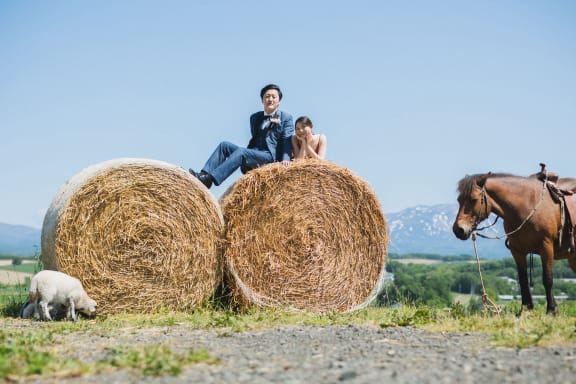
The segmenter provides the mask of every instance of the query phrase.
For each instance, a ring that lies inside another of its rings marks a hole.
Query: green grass
[[[22,306],[26,300],[29,294],[27,285],[6,285],[0,284],[0,317],[14,317],[18,315],[20,310]]]
[[[28,288],[30,284],[30,280],[33,275],[42,269],[42,265],[38,254],[31,259],[23,259],[24,263],[17,265],[12,265],[0,266],[0,275],[3,270],[8,271],[21,272],[30,274],[30,278],[26,278],[21,284],[11,285],[0,284],[0,316],[6,316],[13,317],[18,315],[23,304],[26,300],[28,296]]]
[[[519,349],[529,347],[540,347],[558,345],[565,345],[576,346],[576,306],[574,302],[559,304],[560,311],[557,316],[547,315],[545,305],[537,305],[533,311],[523,311],[521,315],[517,316],[520,306],[516,304],[510,304],[502,307],[503,311],[500,315],[486,313],[464,316],[451,312],[437,312],[432,321],[423,324],[422,328],[432,331],[451,332],[476,332],[488,334],[492,345]]]
[[[78,376],[93,373],[107,372],[122,369],[128,369],[138,375],[147,376],[179,375],[183,368],[191,364],[202,362],[214,364],[219,362],[202,349],[186,351],[182,353],[175,353],[166,345],[152,345],[136,348],[128,346],[114,346],[108,349],[104,357],[96,362],[86,363],[77,359],[63,358],[58,354],[50,351],[54,340],[54,334],[60,332],[68,327],[53,330],[48,327],[48,329],[28,331],[24,333],[4,330],[0,330],[0,379],[17,381],[22,377],[39,376],[54,378]]]
[[[321,314],[302,311],[290,311],[279,309],[252,309],[242,313],[208,308],[200,308],[190,313],[176,312],[168,312],[153,314],[124,314],[101,316],[92,322],[81,321],[77,323],[61,322],[42,324],[57,333],[83,331],[89,330],[97,334],[114,331],[118,329],[183,325],[193,329],[218,329],[224,332],[241,332],[293,325],[305,326],[364,325],[384,328],[388,327],[411,326],[434,332],[479,332],[489,334],[497,345],[512,347],[572,344],[576,345],[576,303],[560,303],[560,313],[556,316],[545,315],[545,306],[538,306],[532,311],[524,311],[520,317],[516,316],[518,305],[505,305],[500,316],[490,312],[467,314],[460,305],[455,305],[451,308],[437,309],[424,306],[415,306],[403,305],[395,308],[381,307],[371,307],[351,313],[336,313],[332,312]]]
[[[212,358],[206,350],[202,349],[196,350],[192,349],[183,353],[173,353],[170,348],[165,345],[154,345],[143,348],[136,348],[124,346],[109,349],[105,357],[96,364],[97,370],[109,370],[110,367],[121,369],[130,369],[138,371],[142,376],[162,376],[166,375],[175,376],[179,375],[182,371],[183,367],[196,363],[202,362],[209,363],[217,363],[218,361]]]

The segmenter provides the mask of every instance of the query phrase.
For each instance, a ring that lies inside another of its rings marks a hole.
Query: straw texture
[[[184,310],[192,308],[209,298],[221,282],[222,272],[222,253],[223,219],[218,203],[203,185],[183,169],[160,161],[144,159],[115,159],[89,167],[75,176],[59,190],[45,216],[42,232],[42,261],[45,269],[59,270],[78,278],[90,296],[98,302],[98,313],[139,312],[149,313],[164,310]]]
[[[388,237],[386,221],[376,196],[366,183],[347,169],[325,161],[303,160],[293,162],[288,166],[276,163],[253,170],[237,181],[220,199],[226,227],[226,246],[224,252],[227,270],[227,279],[233,303],[243,307],[253,304],[260,306],[283,306],[314,311],[351,311],[367,305],[379,292],[384,279]]]

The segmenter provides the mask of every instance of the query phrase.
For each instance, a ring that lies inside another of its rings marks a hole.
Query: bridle
[[[487,194],[486,189],[484,184],[481,189],[481,203],[477,216],[475,224],[475,228],[483,221],[488,218],[490,212],[489,210]],[[478,231],[483,230],[495,224],[497,222],[495,221],[492,225],[478,229],[475,230]],[[484,216],[483,219],[481,215],[482,213],[482,209],[483,205],[485,208]],[[496,221],[498,219],[498,215],[497,217]]]
[[[478,225],[489,217],[490,211],[488,203],[488,199],[486,189],[484,184],[481,189],[481,203],[480,207],[476,216],[476,220],[474,226],[474,233],[481,237],[491,239],[498,239],[501,237],[492,238],[479,232],[494,226],[497,222],[500,217],[496,215],[495,220],[490,224],[481,228],[477,228]],[[485,214],[483,218],[481,217],[483,205],[485,208]]]

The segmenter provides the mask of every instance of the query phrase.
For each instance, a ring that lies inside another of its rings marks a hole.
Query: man
[[[265,164],[280,161],[288,165],[292,151],[291,137],[294,133],[293,119],[291,115],[278,109],[283,96],[280,88],[274,84],[268,84],[261,90],[260,95],[264,110],[250,115],[251,138],[246,149],[226,141],[219,144],[209,158],[200,172],[189,169],[190,173],[196,177],[209,189],[213,183],[218,186],[235,171],[240,168],[243,173]]]

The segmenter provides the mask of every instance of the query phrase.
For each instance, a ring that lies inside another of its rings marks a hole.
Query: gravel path
[[[520,350],[490,347],[486,336],[478,334],[433,333],[408,327],[384,328],[365,326],[317,326],[285,327],[236,333],[219,330],[195,330],[182,325],[166,327],[125,329],[113,331],[113,335],[65,334],[56,336],[58,342],[52,351],[87,361],[94,361],[103,358],[107,347],[114,345],[125,345],[133,347],[140,345],[166,344],[175,351],[204,348],[215,358],[221,361],[217,364],[198,364],[187,367],[180,376],[143,377],[124,371],[77,378],[46,380],[31,380],[27,382],[90,383],[345,383],[569,383],[576,383],[576,350],[574,346],[528,348]]]

